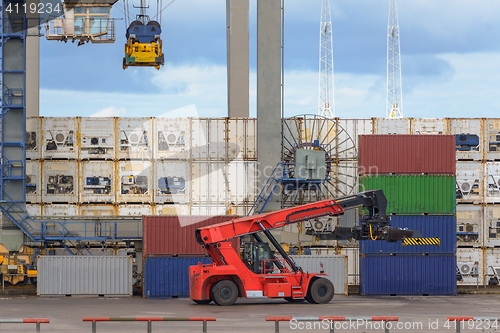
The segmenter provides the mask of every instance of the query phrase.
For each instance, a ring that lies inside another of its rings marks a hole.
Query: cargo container
[[[410,134],[410,118],[397,119],[395,118],[374,118],[374,134]]]
[[[228,193],[227,198],[229,202],[235,205],[249,203],[253,204],[259,191],[257,181],[258,170],[256,161],[232,161],[225,167],[228,184]]]
[[[84,160],[79,163],[79,175],[80,179],[79,183],[80,187],[79,196],[79,202],[84,203],[112,203],[116,201],[115,195],[116,177],[115,162],[109,161]]]
[[[225,118],[191,118],[191,141],[190,158],[193,160],[215,160],[224,161],[226,158],[226,123]]]
[[[456,193],[457,203],[470,203],[479,204],[483,202],[484,191],[483,176],[483,170],[484,166],[481,162],[467,161],[456,161],[457,168],[456,175]]]
[[[483,250],[479,248],[457,248],[457,254],[456,252],[457,260],[457,285],[483,285],[484,279],[484,269]]]
[[[38,217],[42,216],[42,204],[36,203],[38,204],[31,204],[27,203],[26,206],[26,210],[29,216],[32,217]]]
[[[149,215],[153,214],[152,207],[151,205],[147,204],[122,204],[118,205],[118,215],[121,216],[141,216]]]
[[[43,216],[52,217],[73,217],[78,215],[78,206],[75,204],[53,204],[55,203],[51,204],[43,205],[42,214]]]
[[[132,257],[116,256],[39,256],[37,264],[38,271],[37,282],[37,296],[64,296],[75,295],[98,296],[132,296]]]
[[[26,160],[26,202],[33,203],[42,203],[42,177],[41,164],[39,160]]]
[[[116,118],[106,117],[82,117],[80,120],[80,159],[107,159],[111,160],[115,159],[115,147],[116,139],[115,122]]]
[[[354,143],[354,145],[358,150],[358,135],[369,135],[374,134],[374,118],[339,118],[337,121],[337,126],[342,129],[346,131],[347,135],[351,138]],[[344,150],[349,151],[350,145],[346,142],[339,142],[338,145],[339,152]],[[355,155],[347,154],[340,154],[339,158],[346,159],[354,159],[357,157]]]
[[[190,205],[186,204],[157,204],[153,207],[154,213],[154,215],[160,215],[181,216],[190,215],[191,212]]]
[[[496,205],[485,205],[484,208],[484,247],[500,247],[500,207]]]
[[[256,118],[227,118],[227,125],[228,160],[257,160],[256,127]]]
[[[117,136],[118,140],[117,159],[122,160],[152,160],[153,158],[152,118],[148,117],[144,117],[142,118],[139,117],[135,118],[117,118],[117,129],[118,133]]]
[[[190,177],[191,163],[187,161],[167,160],[154,160],[154,203],[171,203],[184,204],[189,203],[191,198],[190,183]]]
[[[500,162],[484,162],[484,203],[500,203]]]
[[[340,161],[332,163],[331,168],[331,172],[328,176],[329,180],[325,183],[328,190],[323,192],[328,194],[328,196],[341,197],[349,195],[355,193],[358,186],[358,182],[357,171],[358,169],[356,161]]]
[[[455,183],[455,176],[435,175],[391,175],[387,176],[366,176],[360,177],[360,191],[379,189],[383,190],[388,202],[387,207],[387,213],[401,215],[417,215],[421,214],[442,215],[454,215],[456,206]]]
[[[359,254],[359,247],[339,247],[338,254],[348,256],[348,285],[354,285],[359,286],[360,282]]]
[[[142,290],[144,298],[170,298],[174,297],[184,298],[189,297],[189,266],[196,265],[199,263],[206,264],[211,263],[210,258],[203,256],[176,257],[168,256],[156,256],[152,257],[143,257],[143,283]]]
[[[224,204],[227,202],[229,194],[229,189],[231,185],[228,179],[228,165],[223,161],[195,161],[191,163],[191,172],[190,176],[191,182],[191,199],[194,204]]]
[[[490,161],[500,160],[500,118],[487,118],[484,122],[484,133],[483,142],[484,150],[483,159]]]
[[[459,247],[463,246],[470,247],[482,247],[484,243],[484,238],[483,205],[462,204],[456,206],[457,230],[457,246]]]
[[[420,233],[419,237],[432,238],[439,238],[441,245],[403,246],[402,241],[394,242],[388,242],[381,240],[371,241],[373,240],[366,240],[360,241],[360,253],[363,254],[454,254],[456,251],[457,225],[455,216],[408,216],[398,215],[391,218],[391,226],[395,228],[414,230]]]
[[[143,252],[144,256],[157,255],[204,255],[207,253],[200,244],[198,244],[195,238],[195,230],[198,228],[215,224],[227,221],[233,218],[232,216],[143,216],[143,223],[144,236],[143,243]],[[239,248],[239,243],[236,239],[233,243],[235,248]]]
[[[485,248],[483,253],[485,261],[485,267],[484,272],[486,280],[485,281],[486,284],[494,285],[498,285],[500,281],[500,248]]]
[[[483,158],[483,140],[484,118],[452,118],[450,121],[450,134],[456,135],[456,154],[457,160],[468,160],[481,161]]]
[[[347,256],[341,255],[290,255],[297,265],[301,267],[304,272],[315,273],[324,273],[328,274],[328,279],[333,283],[336,295],[348,295],[348,260]]]
[[[83,204],[79,206],[79,213],[78,215],[86,217],[91,217],[112,216],[117,216],[118,214],[118,210],[116,205],[110,204]]]
[[[217,216],[218,215],[229,215],[229,214],[232,210],[232,205],[227,205],[222,203],[220,204],[192,204],[190,207],[190,215],[198,216],[199,215]]]
[[[153,172],[151,161],[119,161],[117,169],[118,169],[117,177],[118,181],[118,191],[116,197],[116,201],[118,204],[127,203],[149,203],[153,202],[153,184],[152,186]]]
[[[41,131],[42,125],[42,121],[41,123],[42,118],[38,117],[26,117],[26,160],[37,160],[41,158],[42,144]]]
[[[75,117],[41,117],[43,136],[42,146],[42,159],[76,159],[80,158],[80,151],[76,145],[76,139],[79,126],[79,118]]]
[[[154,118],[153,121],[153,157],[156,160],[168,159],[185,160],[189,159],[191,137],[190,139],[191,130],[190,123],[190,118]]]
[[[78,182],[79,178],[78,171],[78,164],[76,160],[56,161],[47,161],[42,162],[42,203],[77,203],[79,199],[78,196]]]
[[[359,168],[358,173],[362,175],[373,174],[438,174],[455,175],[456,171],[455,140],[455,136],[449,135],[363,135],[359,137],[358,166]]]
[[[410,118],[410,122],[411,134],[431,134],[444,135],[449,134],[449,118]]]
[[[360,258],[360,271],[361,275],[360,292],[361,295],[443,295],[456,295],[457,278],[456,269],[457,258],[455,254],[427,255],[417,255],[403,254],[401,255],[362,255]]]

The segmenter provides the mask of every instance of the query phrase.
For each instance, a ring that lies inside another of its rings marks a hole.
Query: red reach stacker
[[[330,302],[334,295],[334,287],[326,274],[305,272],[288,255],[269,231],[291,224],[307,221],[313,221],[326,216],[338,216],[343,214],[345,210],[361,206],[364,208],[360,225],[355,227],[337,227],[331,232],[322,232],[315,235],[321,239],[344,239],[397,241],[413,235],[414,231],[390,228],[390,217],[386,215],[387,200],[382,190],[372,190],[334,200],[325,200],[262,214],[243,217],[222,223],[197,229],[196,234],[197,241],[202,244],[212,259],[214,263],[190,266],[190,298],[197,304],[208,304],[212,301],[219,305],[226,306],[234,304],[239,297],[254,298],[283,298],[290,302],[304,302],[325,304]],[[241,244],[242,256],[239,249],[232,248],[231,239],[248,235],[252,240]],[[268,242],[264,242],[262,236],[266,237],[280,255],[275,255]]]

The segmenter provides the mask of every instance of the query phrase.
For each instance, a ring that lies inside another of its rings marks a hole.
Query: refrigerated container
[[[484,243],[484,229],[483,212],[484,208],[482,205],[464,204],[460,204],[456,206],[457,229],[456,233],[457,235],[457,247],[482,247]]]
[[[153,122],[151,117],[138,117],[130,118],[117,118],[117,132],[116,136],[118,140],[117,151],[117,159],[122,160],[132,160],[136,159],[143,160],[149,160],[153,159],[153,137],[152,124]]]
[[[457,248],[457,285],[482,285],[484,280],[484,269],[483,250],[479,248]]]
[[[227,151],[229,160],[257,160],[256,127],[256,118],[227,118],[227,139],[228,149]]]
[[[500,118],[486,118],[484,122],[483,142],[484,150],[483,159],[490,161],[500,160]]]
[[[410,126],[411,134],[433,134],[444,135],[449,134],[449,118],[410,118]]]
[[[190,134],[191,141],[190,158],[193,160],[220,160],[224,161],[226,158],[226,118],[190,118],[191,122],[191,136]]]
[[[47,160],[42,163],[42,199],[43,203],[78,203],[78,182],[79,178],[78,169],[78,162],[74,160],[57,161]]]
[[[483,157],[484,146],[483,141],[484,118],[450,118],[450,134],[456,135],[456,154],[457,160],[468,160],[481,161]]]
[[[107,159],[112,160],[116,158],[115,152],[116,150],[116,137],[115,124],[116,118],[108,117],[82,117],[80,120],[79,142],[80,146],[80,159]]]
[[[42,203],[42,173],[41,164],[39,160],[26,160],[26,182],[25,180],[26,187],[26,202],[31,203]]]
[[[42,143],[42,159],[80,159],[80,150],[77,146],[77,134],[79,127],[79,117],[44,117],[41,119],[42,125],[42,131],[41,135],[43,138]]]
[[[190,181],[190,176],[191,164],[189,161],[167,160],[154,160],[154,175],[153,179],[154,185],[154,203],[168,203],[185,204],[189,203],[191,198]]]
[[[190,123],[190,118],[153,118],[153,158],[156,160],[166,159],[187,160],[189,159],[191,138],[190,137],[191,130]]]
[[[486,203],[500,203],[500,162],[483,162],[484,168],[484,186],[483,184],[484,192],[484,196],[483,201]]]
[[[42,118],[37,116],[35,117],[27,117],[26,120],[26,160],[37,160],[41,158],[42,144],[41,130],[42,128]]]
[[[116,175],[118,183],[117,189],[116,200],[116,204],[131,203],[151,203],[153,200],[153,196],[154,188],[152,183],[153,173],[152,163],[149,161],[118,161],[118,166],[117,167],[118,171]]]
[[[483,163],[474,161],[456,161],[457,168],[456,175],[456,191],[457,203],[470,203],[479,204],[483,203],[484,191],[483,177],[484,167]]]
[[[374,134],[410,134],[410,118],[374,118]]]
[[[79,202],[84,203],[112,203],[116,201],[116,191],[115,162],[103,160],[84,160],[79,163],[80,170],[79,173],[79,182],[80,186],[79,197]]]

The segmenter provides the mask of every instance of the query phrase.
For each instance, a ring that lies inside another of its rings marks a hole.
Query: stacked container
[[[236,217],[232,216],[143,216],[143,259],[142,266],[143,298],[189,297],[189,277],[188,272],[189,266],[200,263],[209,263],[210,259],[207,255],[202,245],[198,244],[195,238],[195,229],[227,221]],[[239,249],[239,240],[235,239],[232,244],[235,249]]]
[[[455,156],[455,136],[447,135],[364,135],[359,137],[359,157],[360,191],[376,189],[382,189],[387,198],[387,213],[391,215],[391,226],[398,228],[406,228],[419,231],[421,237],[440,239],[440,245],[412,246],[403,246],[401,242],[393,243],[369,240],[360,242],[360,270],[361,276],[360,289],[361,295],[456,295],[456,226],[455,175],[456,171]]]

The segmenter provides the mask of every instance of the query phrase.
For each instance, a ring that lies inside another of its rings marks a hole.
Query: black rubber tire
[[[236,301],[238,297],[238,289],[236,285],[233,281],[229,280],[221,280],[212,287],[211,292],[211,297],[214,302],[218,305],[223,306],[228,306],[233,305]]]
[[[195,304],[205,305],[209,304],[213,301],[211,299],[209,300],[193,300],[193,302],[197,303]]]
[[[329,280],[325,278],[316,278],[312,280],[309,286],[306,298],[310,303],[317,304],[327,304],[333,299],[334,295],[334,288],[333,283]]]
[[[284,300],[288,301],[286,302],[295,303],[302,303],[306,300],[302,298],[303,299],[294,299],[291,297],[284,297]]]

